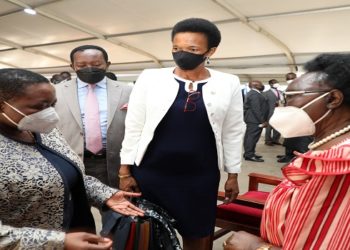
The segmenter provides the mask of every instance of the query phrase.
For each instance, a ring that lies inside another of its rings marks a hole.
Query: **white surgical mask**
[[[315,125],[322,120],[329,114],[331,110],[329,110],[320,118],[315,122],[311,119],[309,115],[304,111],[304,109],[314,103],[318,100],[329,94],[328,92],[314,99],[302,107],[300,108],[295,107],[291,106],[283,107],[276,107],[274,112],[272,116],[269,121],[269,124],[279,132],[285,138],[289,138],[296,137],[313,135],[315,132]]]
[[[276,83],[271,86],[276,89],[280,87],[280,84],[278,83]]]
[[[286,80],[287,84],[289,84],[294,81],[292,80]]]
[[[55,127],[59,120],[59,117],[57,113],[53,107],[50,107],[29,115],[26,115],[16,108],[6,102],[4,102],[4,103],[23,116],[24,116],[18,123],[14,122],[11,118],[4,113],[2,113],[10,122],[17,126],[19,130],[35,132],[40,133],[47,133],[51,132],[54,127],[55,129]]]

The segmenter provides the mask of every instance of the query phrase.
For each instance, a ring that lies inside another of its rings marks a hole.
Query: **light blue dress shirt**
[[[101,128],[103,149],[104,148],[105,150],[106,146],[107,140],[106,141],[107,131],[107,121],[108,117],[107,110],[107,81],[106,76],[105,78],[96,84],[95,91],[98,100],[99,108],[99,115]],[[81,116],[84,132],[85,130],[85,103],[88,91],[88,83],[86,83],[77,78],[78,88],[78,96]]]

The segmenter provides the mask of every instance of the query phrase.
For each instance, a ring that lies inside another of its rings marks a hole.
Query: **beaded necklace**
[[[349,125],[345,127],[344,128],[339,130],[324,138],[317,142],[309,144],[308,148],[311,150],[312,150],[319,147],[320,146],[344,134],[349,131],[350,131],[350,125]]]

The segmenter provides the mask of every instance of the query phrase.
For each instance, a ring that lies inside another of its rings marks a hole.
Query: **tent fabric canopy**
[[[211,59],[211,68],[238,75],[245,80],[255,79],[266,80],[270,78],[282,78],[287,72],[301,70],[304,63],[319,54],[325,52],[350,52],[350,36],[345,27],[350,21],[350,4],[348,0],[315,0],[307,1],[297,0],[291,1],[269,0],[179,0],[175,1],[159,0],[133,0],[127,1],[115,0],[3,0],[0,3],[0,68],[9,67],[18,67],[30,69],[45,74],[70,70],[69,53],[74,47],[85,44],[94,44],[104,47],[108,53],[112,64],[109,70],[122,74],[137,74],[145,68],[166,67],[175,65],[172,60],[170,34],[172,26],[180,20],[191,17],[205,18],[216,23],[222,34],[222,41],[216,53]],[[23,10],[27,6],[37,11],[37,15],[28,15]]]

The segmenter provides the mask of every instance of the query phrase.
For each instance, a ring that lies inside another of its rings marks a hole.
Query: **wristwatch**
[[[273,245],[269,244],[263,243],[261,246],[256,249],[257,250],[270,250],[271,249]]]

